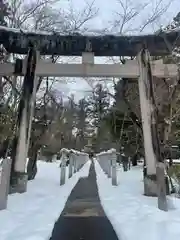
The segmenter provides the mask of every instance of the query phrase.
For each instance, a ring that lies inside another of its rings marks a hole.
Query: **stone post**
[[[62,158],[61,156],[62,160],[61,164],[60,179],[60,185],[64,185],[65,184],[66,176],[66,166],[67,158],[68,150],[64,149],[61,150],[62,154]]]
[[[69,157],[69,176],[67,177],[71,178],[73,173],[73,165],[74,157],[74,153],[71,149]]]
[[[112,160],[111,156],[112,158],[111,154],[112,155],[111,151],[108,151],[106,155],[103,157],[105,157],[105,161],[107,161],[107,174],[108,178],[111,178],[112,174],[111,169],[112,171],[111,166],[111,160],[112,162],[111,158]]]
[[[158,208],[165,211],[168,211],[168,206],[166,198],[166,194],[167,190],[166,192],[165,176],[164,171],[165,173],[164,164],[165,163],[159,162],[157,165],[156,173],[157,175],[157,179],[158,195]]]
[[[10,158],[6,158],[8,159],[0,160],[0,210],[6,209],[7,207],[7,203],[9,190],[10,176],[11,164],[12,160]]]
[[[74,173],[78,172],[77,171],[77,153],[75,153],[74,156],[73,161],[74,169]]]
[[[117,168],[116,164],[117,160],[116,150],[114,149],[112,149],[111,152],[112,152],[111,156],[112,166],[112,184],[113,186],[117,186]]]
[[[102,157],[104,160],[103,159],[104,163],[104,166],[105,172],[107,175],[107,177],[110,173],[109,172],[109,160],[107,156],[107,154],[105,151],[102,156]]]
[[[77,171],[79,171],[81,167],[82,158],[82,154],[80,153],[78,153],[77,167]]]

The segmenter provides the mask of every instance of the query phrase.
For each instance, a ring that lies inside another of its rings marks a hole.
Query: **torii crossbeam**
[[[168,32],[160,32],[156,34],[147,35],[131,36],[102,35],[98,36],[91,36],[89,35],[85,36],[80,34],[62,35],[58,33],[38,32],[29,32],[16,29],[8,28],[0,26],[0,44],[4,44],[3,45],[9,53],[27,54],[29,46],[36,43],[37,47],[41,55],[51,55],[74,56],[81,56],[83,52],[91,51],[97,56],[136,56],[143,45],[147,48],[152,56],[158,56],[169,55],[171,51],[174,44],[180,45],[180,29]],[[167,41],[170,43],[167,47]],[[86,46],[90,46],[89,50]]]

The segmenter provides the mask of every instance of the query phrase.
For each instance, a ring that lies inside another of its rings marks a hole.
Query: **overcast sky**
[[[161,9],[170,4],[170,6],[167,11],[161,18],[156,21],[156,27],[161,24],[165,23],[166,25],[180,10],[180,1],[178,0],[121,0],[123,3],[127,3],[128,7],[128,9],[137,8],[138,5],[148,4],[148,5],[144,11],[141,11],[142,7],[139,7],[140,11],[140,14],[138,18],[133,19],[133,24],[135,25],[144,21],[148,19],[149,15],[150,17],[154,11],[157,11],[157,3],[161,2],[158,7],[158,10]],[[117,13],[122,13],[122,8],[120,4],[118,2],[119,0],[94,0],[94,3],[95,6],[99,9],[99,13],[97,17],[89,23],[89,26],[93,28],[104,28],[106,24],[107,26],[108,21],[112,21],[117,15]],[[68,2],[71,2],[76,10],[78,11],[84,7],[87,2],[91,3],[93,0],[61,0],[61,5],[64,9],[68,8],[69,4]],[[151,25],[148,29],[149,31],[153,29],[155,27]]]
[[[139,15],[127,24],[125,28],[125,32],[130,29],[136,29],[134,28],[140,29],[140,28],[154,12],[163,8],[164,8],[171,3],[167,11],[155,21],[155,22],[144,29],[143,33],[149,33],[154,31],[158,29],[162,25],[167,25],[172,19],[180,10],[180,0],[161,0],[161,3],[157,9],[157,4],[160,0],[120,0],[124,3],[128,3],[129,8],[137,8],[138,4],[140,6],[139,9],[141,10]],[[110,30],[112,23],[117,17],[119,13],[122,13],[122,8],[118,1],[119,0],[94,0],[95,7],[99,9],[97,17],[92,20],[88,23],[88,28],[93,30],[96,29],[102,29],[106,27]],[[69,82],[68,84],[64,83],[58,84],[58,89],[65,93],[63,95],[70,95],[71,92],[75,94],[76,99],[83,97],[87,92],[87,91],[91,89],[87,83],[82,79],[73,79],[73,83]],[[71,0],[73,7],[77,12],[81,11],[84,7],[87,2],[91,3],[93,0]],[[60,0],[61,9],[68,10],[69,6],[69,0]],[[142,5],[149,2],[148,7],[142,11]]]

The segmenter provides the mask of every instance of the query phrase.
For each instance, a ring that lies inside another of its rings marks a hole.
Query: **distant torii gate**
[[[147,172],[145,180],[145,194],[150,196],[159,195],[159,208],[165,210],[167,209],[163,159],[161,159],[160,149],[157,149],[158,143],[155,106],[153,100],[153,96],[152,75],[158,78],[167,77],[178,77],[178,67],[174,64],[165,64],[160,60],[151,62],[150,55],[155,56],[168,55],[169,51],[164,40],[164,37],[169,40],[172,44],[177,40],[178,32],[171,32],[164,35],[130,36],[80,36],[82,35],[61,36],[57,34],[40,33],[40,34],[24,32],[17,30],[0,27],[0,41],[9,53],[28,54],[25,60],[16,59],[16,63],[0,63],[0,76],[25,76],[26,83],[22,99],[22,105],[19,114],[19,135],[17,139],[17,147],[15,164],[13,167],[16,174],[16,191],[21,192],[26,191],[26,175],[25,171],[27,152],[29,147],[29,143],[35,98],[36,94],[37,78],[40,76],[45,77],[49,76],[60,77],[110,77],[138,79],[141,111]],[[47,55],[82,56],[82,64],[66,64],[52,63],[40,59],[40,55]],[[116,64],[94,64],[94,56],[137,56],[136,60],[128,60],[124,65]],[[156,176],[156,170],[164,173]],[[163,177],[157,181],[158,176]]]

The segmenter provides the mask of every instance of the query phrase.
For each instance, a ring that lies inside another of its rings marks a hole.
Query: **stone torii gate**
[[[24,76],[24,86],[19,108],[17,137],[14,143],[15,154],[12,166],[12,171],[14,175],[14,191],[19,192],[26,192],[27,177],[25,171],[27,153],[29,146],[32,119],[38,81],[38,77],[45,77],[49,76],[58,77],[112,77],[138,79],[141,111],[147,172],[144,183],[145,194],[151,196],[158,195],[158,205],[160,209],[167,210],[164,170],[164,166],[160,151],[159,146],[156,122],[156,111],[153,99],[153,86],[152,77],[162,78],[163,77],[178,77],[178,67],[174,64],[165,64],[161,61],[151,61],[150,56],[160,56],[169,55],[171,50],[167,45],[166,41],[170,41],[172,47],[174,43],[179,44],[178,31],[166,33],[162,33],[158,35],[132,36],[111,36],[107,35],[103,36],[62,35],[45,33],[30,33],[15,29],[0,27],[0,44],[2,44],[8,53],[14,53],[28,55],[24,60],[17,59],[15,63],[7,63],[9,62],[0,63],[0,76]],[[40,59],[40,55],[82,56],[82,64],[66,64],[52,63]],[[94,64],[94,56],[136,56],[136,60],[128,60],[124,65],[116,64]],[[160,171],[161,174],[155,174]]]

